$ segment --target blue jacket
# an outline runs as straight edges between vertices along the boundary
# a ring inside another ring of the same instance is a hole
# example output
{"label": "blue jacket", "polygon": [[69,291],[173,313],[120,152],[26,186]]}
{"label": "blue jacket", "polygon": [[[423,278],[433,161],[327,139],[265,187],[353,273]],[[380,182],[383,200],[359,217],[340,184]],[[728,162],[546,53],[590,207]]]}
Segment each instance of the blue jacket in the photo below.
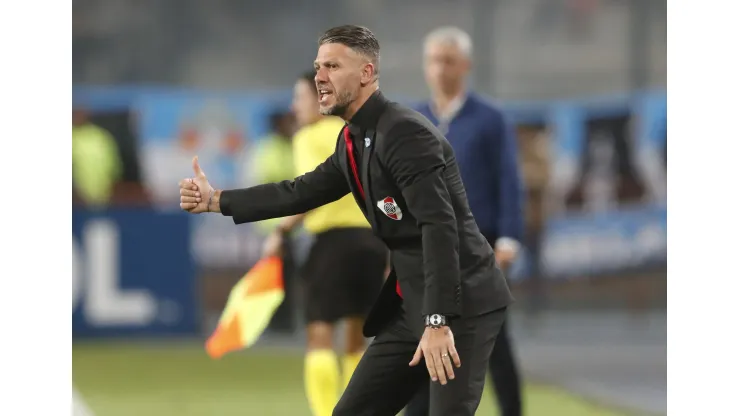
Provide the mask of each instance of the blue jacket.
{"label": "blue jacket", "polygon": [[[489,238],[509,237],[523,243],[523,206],[524,192],[518,165],[517,141],[512,128],[506,120],[502,111],[496,106],[477,94],[469,93],[459,111],[451,121],[444,133],[454,149],[472,212],[482,233]],[[431,110],[429,103],[425,103],[416,109],[438,126],[439,122]]]}

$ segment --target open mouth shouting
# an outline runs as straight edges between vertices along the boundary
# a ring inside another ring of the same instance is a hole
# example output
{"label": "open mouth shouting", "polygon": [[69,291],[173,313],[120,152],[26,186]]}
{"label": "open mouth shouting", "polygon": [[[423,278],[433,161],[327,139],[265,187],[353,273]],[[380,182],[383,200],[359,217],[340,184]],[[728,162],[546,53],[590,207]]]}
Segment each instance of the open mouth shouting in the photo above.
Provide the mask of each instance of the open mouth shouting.
{"label": "open mouth shouting", "polygon": [[330,88],[326,86],[320,86],[322,87],[318,87],[318,92],[319,104],[324,105],[326,105],[331,98],[334,94],[334,91]]}

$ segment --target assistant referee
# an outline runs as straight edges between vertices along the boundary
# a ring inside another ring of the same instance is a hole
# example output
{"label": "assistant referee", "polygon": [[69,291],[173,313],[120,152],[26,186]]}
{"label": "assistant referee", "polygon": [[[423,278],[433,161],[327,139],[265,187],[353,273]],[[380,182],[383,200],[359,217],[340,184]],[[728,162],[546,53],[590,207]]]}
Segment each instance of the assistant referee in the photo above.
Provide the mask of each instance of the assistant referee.
{"label": "assistant referee", "polygon": [[[388,257],[386,246],[375,237],[367,221],[350,194],[339,200],[304,214],[285,218],[265,243],[265,255],[277,254],[284,236],[302,221],[305,229],[316,237],[301,275],[305,280],[308,348],[305,360],[304,381],[309,403],[314,416],[330,416],[342,390],[346,386],[362,355],[365,345],[362,331],[364,320],[381,288]],[[337,137],[345,124],[339,117],[320,115],[316,88],[314,82],[315,70],[304,74],[295,84],[292,107],[300,127],[293,139],[293,151],[296,174],[312,171],[334,153]],[[345,347],[341,371],[333,344],[335,324],[341,320],[345,321]]]}

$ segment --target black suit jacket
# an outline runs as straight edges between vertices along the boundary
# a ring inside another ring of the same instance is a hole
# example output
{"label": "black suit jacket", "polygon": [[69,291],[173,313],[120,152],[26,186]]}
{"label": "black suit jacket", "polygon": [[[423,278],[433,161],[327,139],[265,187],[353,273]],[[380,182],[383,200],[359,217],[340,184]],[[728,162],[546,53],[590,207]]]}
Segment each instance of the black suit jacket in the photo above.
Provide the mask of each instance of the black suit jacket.
{"label": "black suit jacket", "polygon": [[[343,133],[338,139],[335,153],[313,171],[289,181],[222,192],[220,203],[222,214],[232,217],[237,224],[302,213],[332,202],[351,192],[370,223],[376,235],[383,240],[391,251],[392,270],[366,322],[364,330],[366,336],[374,336],[403,306],[411,328],[419,335],[423,330],[423,315],[439,313],[453,318],[479,315],[510,305],[512,298],[503,275],[496,265],[493,250],[479,230],[471,213],[453,150],[447,140],[424,116],[402,105],[388,101],[379,91],[369,98],[348,124],[356,154],[359,176],[365,196],[363,200],[350,165]],[[395,292],[396,280],[400,283],[403,302]]]}

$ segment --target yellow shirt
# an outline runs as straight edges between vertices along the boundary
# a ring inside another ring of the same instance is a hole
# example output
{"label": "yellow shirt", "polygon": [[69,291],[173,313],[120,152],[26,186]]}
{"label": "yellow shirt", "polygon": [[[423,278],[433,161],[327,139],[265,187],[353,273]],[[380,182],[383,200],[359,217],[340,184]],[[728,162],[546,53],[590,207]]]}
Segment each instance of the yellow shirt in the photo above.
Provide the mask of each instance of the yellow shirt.
{"label": "yellow shirt", "polygon": [[88,204],[92,206],[105,206],[109,201],[116,183],[121,177],[123,169],[115,139],[105,130],[92,124],[72,127],[72,168],[74,184],[81,198]]}
{"label": "yellow shirt", "polygon": [[[296,172],[300,175],[312,171],[334,153],[338,136],[345,123],[341,119],[334,117],[326,117],[313,124],[301,128],[295,135],[293,141],[293,153]],[[326,231],[330,229],[344,227],[370,227],[351,193],[338,200],[309,212],[304,220],[304,228],[314,234]]]}
{"label": "yellow shirt", "polygon": [[[276,135],[265,138],[260,142],[253,157],[253,174],[259,184],[279,182],[285,180],[290,180],[294,178],[296,174],[291,163],[293,159],[292,148],[290,141]],[[266,234],[272,232],[277,225],[282,221],[282,218],[275,218],[257,222],[254,224],[259,228],[261,232]]]}

